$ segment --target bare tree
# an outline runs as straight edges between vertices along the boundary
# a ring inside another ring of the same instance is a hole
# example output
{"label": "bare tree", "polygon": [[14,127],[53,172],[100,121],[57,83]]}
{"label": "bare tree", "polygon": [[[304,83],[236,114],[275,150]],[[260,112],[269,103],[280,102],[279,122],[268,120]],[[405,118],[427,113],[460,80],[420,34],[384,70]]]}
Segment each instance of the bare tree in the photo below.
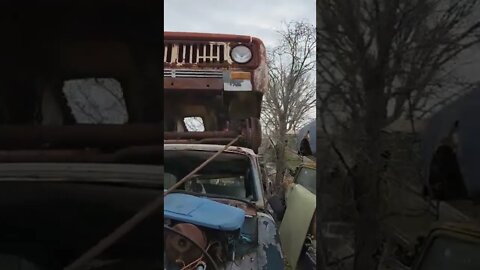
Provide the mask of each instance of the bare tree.
{"label": "bare tree", "polygon": [[315,89],[311,74],[315,67],[315,62],[314,58],[315,50],[315,27],[304,22],[291,22],[286,24],[284,30],[279,31],[281,38],[280,45],[269,52],[268,65],[269,63],[269,88],[264,97],[264,102],[262,110],[262,119],[264,126],[275,141],[277,175],[276,182],[278,185],[284,177],[285,166],[286,133],[290,130],[296,130],[306,119],[308,113],[315,105]]}
{"label": "bare tree", "polygon": [[[456,78],[451,68],[458,55],[479,42],[478,36],[479,22],[473,21],[472,13],[477,4],[476,0],[443,1],[431,0],[393,0],[389,1],[369,0],[317,0],[317,90],[319,101],[316,113],[321,117],[322,123],[333,120],[335,126],[348,135],[352,165],[345,156],[339,158],[350,175],[358,217],[356,229],[355,250],[355,269],[377,269],[381,241],[379,217],[383,208],[379,187],[382,181],[382,171],[385,163],[381,155],[384,149],[382,129],[394,121],[405,115],[411,118],[424,109],[426,104],[432,97],[445,91],[445,84],[452,86],[452,82],[462,82],[461,78]],[[344,154],[333,144],[339,156]],[[467,88],[471,88],[474,84],[462,84]],[[328,127],[324,126],[324,131],[328,131]],[[334,139],[339,136],[329,136]]]}

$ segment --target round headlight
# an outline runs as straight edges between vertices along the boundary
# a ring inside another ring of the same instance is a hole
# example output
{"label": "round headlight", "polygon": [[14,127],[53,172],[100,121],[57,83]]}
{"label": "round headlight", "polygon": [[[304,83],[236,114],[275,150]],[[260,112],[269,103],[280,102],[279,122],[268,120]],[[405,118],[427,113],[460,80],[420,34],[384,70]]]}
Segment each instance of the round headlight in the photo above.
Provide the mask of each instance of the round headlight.
{"label": "round headlight", "polygon": [[252,58],[252,54],[251,50],[247,47],[243,45],[238,45],[231,50],[231,58],[236,62],[242,64],[249,62]]}

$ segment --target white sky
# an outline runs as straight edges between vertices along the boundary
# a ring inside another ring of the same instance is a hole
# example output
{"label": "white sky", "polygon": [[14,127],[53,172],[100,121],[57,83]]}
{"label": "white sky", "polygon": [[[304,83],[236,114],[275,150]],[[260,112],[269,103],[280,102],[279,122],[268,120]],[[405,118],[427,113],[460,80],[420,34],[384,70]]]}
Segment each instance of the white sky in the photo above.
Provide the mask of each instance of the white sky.
{"label": "white sky", "polygon": [[303,20],[315,25],[315,0],[236,0],[164,0],[164,7],[165,9],[164,20],[165,31],[203,32],[248,35],[260,38],[264,42],[267,47],[274,46],[278,38],[276,33],[277,29],[282,28],[282,21]]}

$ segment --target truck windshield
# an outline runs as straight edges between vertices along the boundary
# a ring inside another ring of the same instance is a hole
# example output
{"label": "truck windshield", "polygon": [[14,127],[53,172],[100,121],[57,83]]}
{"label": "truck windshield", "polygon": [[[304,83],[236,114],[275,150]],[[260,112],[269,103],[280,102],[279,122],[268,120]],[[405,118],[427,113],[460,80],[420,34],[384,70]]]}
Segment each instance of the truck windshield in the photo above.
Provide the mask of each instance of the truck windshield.
{"label": "truck windshield", "polygon": [[[184,184],[179,189],[191,192],[212,195],[226,196],[249,201],[253,201],[257,200],[256,192],[254,182],[254,175],[251,168],[251,163],[246,156],[238,154],[224,153],[215,159]],[[165,151],[165,189],[169,188],[179,181],[209,157],[213,153],[204,151]]]}

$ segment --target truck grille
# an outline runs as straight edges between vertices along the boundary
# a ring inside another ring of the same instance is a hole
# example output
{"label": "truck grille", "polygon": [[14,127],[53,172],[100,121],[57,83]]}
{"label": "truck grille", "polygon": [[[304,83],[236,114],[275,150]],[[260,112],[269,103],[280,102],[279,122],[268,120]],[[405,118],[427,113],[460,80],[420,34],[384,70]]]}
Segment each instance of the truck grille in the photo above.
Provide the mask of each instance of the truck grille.
{"label": "truck grille", "polygon": [[227,43],[215,42],[210,42],[207,44],[192,44],[180,43],[176,44],[170,43],[164,44],[164,63],[171,64],[189,64],[212,63],[231,63],[229,55],[229,49]]}
{"label": "truck grille", "polygon": [[164,72],[164,77],[179,78],[223,78],[223,73],[222,71],[210,70],[204,70],[200,71],[196,70],[179,70],[165,69]]}

